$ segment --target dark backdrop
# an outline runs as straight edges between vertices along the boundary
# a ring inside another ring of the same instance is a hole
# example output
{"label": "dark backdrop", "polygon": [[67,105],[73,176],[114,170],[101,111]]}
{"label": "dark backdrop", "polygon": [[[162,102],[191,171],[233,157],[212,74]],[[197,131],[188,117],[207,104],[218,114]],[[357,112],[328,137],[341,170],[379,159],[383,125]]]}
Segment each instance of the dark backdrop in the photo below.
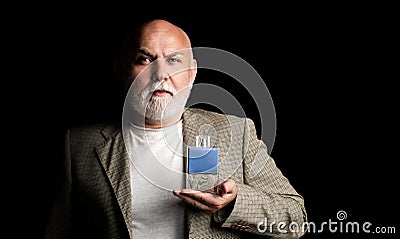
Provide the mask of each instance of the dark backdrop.
{"label": "dark backdrop", "polygon": [[[393,66],[387,57],[388,46],[391,33],[385,30],[385,19],[378,24],[375,18],[356,10],[354,6],[289,6],[284,2],[261,5],[231,4],[232,9],[205,4],[176,8],[158,7],[154,4],[131,5],[109,4],[95,4],[88,6],[57,6],[51,11],[46,11],[46,17],[38,21],[40,31],[32,31],[31,36],[37,41],[37,54],[41,56],[40,62],[30,59],[37,64],[41,75],[33,84],[38,107],[32,117],[31,123],[38,126],[37,139],[31,144],[36,160],[28,163],[29,173],[27,192],[31,206],[29,215],[38,215],[36,220],[29,222],[29,231],[40,238],[50,201],[54,195],[58,175],[59,157],[61,156],[64,132],[66,128],[96,121],[116,119],[120,116],[122,99],[116,79],[113,74],[113,63],[123,38],[131,25],[146,18],[164,18],[183,28],[190,36],[194,47],[213,47],[229,51],[241,57],[253,66],[262,77],[270,92],[275,106],[277,122],[277,133],[274,147],[271,153],[278,166],[304,198],[309,220],[318,224],[331,219],[336,222],[336,212],[344,209],[348,215],[347,221],[370,222],[375,226],[399,226],[397,217],[398,211],[396,192],[396,141],[394,113],[398,108],[390,71]],[[254,104],[239,86],[219,80],[219,84],[233,92],[245,107],[247,115],[254,120],[258,129],[261,123]],[[303,238],[339,237],[366,238],[367,234],[359,235],[339,233],[331,234],[326,227],[322,234],[309,234]],[[214,79],[224,79],[225,75],[209,72],[199,72],[197,81],[213,83]]]}

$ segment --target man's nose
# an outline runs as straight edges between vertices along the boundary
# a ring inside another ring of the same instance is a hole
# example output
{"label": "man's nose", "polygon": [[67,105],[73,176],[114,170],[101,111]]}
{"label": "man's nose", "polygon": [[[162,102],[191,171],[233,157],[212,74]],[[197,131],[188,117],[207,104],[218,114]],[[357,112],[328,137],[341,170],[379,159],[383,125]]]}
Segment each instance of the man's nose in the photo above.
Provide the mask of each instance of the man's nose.
{"label": "man's nose", "polygon": [[152,77],[154,81],[160,81],[168,79],[170,76],[168,69],[168,66],[160,61],[155,61],[157,62],[153,62],[153,72]]}

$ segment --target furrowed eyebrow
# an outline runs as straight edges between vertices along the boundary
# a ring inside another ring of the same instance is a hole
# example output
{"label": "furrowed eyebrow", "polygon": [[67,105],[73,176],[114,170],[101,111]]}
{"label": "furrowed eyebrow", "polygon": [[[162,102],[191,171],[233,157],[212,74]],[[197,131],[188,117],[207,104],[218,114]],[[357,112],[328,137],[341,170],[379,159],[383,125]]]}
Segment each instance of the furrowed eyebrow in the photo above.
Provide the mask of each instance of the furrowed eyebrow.
{"label": "furrowed eyebrow", "polygon": [[[152,58],[157,58],[152,54],[146,49],[144,48],[140,48],[136,51],[139,53],[143,54]],[[184,56],[185,54],[179,51],[175,51],[177,52],[173,52],[165,56],[167,58],[169,58],[174,57],[178,55],[182,55]]]}
{"label": "furrowed eyebrow", "polygon": [[165,56],[165,57],[169,58],[174,57],[178,55],[185,55],[183,53],[178,51],[179,52],[173,52]]}
{"label": "furrowed eyebrow", "polygon": [[154,56],[147,50],[143,48],[139,48],[137,51],[138,53],[142,53],[143,54],[151,57],[154,58]]}

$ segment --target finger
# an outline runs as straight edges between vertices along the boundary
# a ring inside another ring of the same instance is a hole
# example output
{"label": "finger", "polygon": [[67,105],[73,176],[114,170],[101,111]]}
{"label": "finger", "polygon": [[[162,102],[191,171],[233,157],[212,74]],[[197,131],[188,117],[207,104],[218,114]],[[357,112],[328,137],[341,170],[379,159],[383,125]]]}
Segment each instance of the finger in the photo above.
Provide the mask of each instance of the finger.
{"label": "finger", "polygon": [[221,205],[223,202],[222,203],[222,198],[218,195],[210,193],[196,192],[198,193],[189,192],[185,192],[181,191],[180,194],[191,198],[204,204],[212,207]]}
{"label": "finger", "polygon": [[207,211],[211,212],[215,212],[216,210],[216,209],[205,204],[189,196],[187,196],[184,194],[179,194],[175,196],[177,196],[182,199],[182,200],[190,205],[191,205],[196,208]]}
{"label": "finger", "polygon": [[198,191],[190,189],[175,189],[177,190],[173,190],[173,194],[176,196],[182,192],[183,193],[198,193],[202,191]]}
{"label": "finger", "polygon": [[174,190],[173,192],[175,196],[183,195],[191,198],[202,203],[203,204],[212,207],[218,207],[224,203],[221,197],[220,196],[213,193],[203,192],[190,189],[183,189],[179,190]]}
{"label": "finger", "polygon": [[181,193],[201,193],[201,191],[199,191],[191,189],[181,189],[181,191],[180,189]]}
{"label": "finger", "polygon": [[225,181],[220,185],[221,192],[224,194],[226,194],[233,193],[236,187],[236,183],[231,179],[229,179]]}

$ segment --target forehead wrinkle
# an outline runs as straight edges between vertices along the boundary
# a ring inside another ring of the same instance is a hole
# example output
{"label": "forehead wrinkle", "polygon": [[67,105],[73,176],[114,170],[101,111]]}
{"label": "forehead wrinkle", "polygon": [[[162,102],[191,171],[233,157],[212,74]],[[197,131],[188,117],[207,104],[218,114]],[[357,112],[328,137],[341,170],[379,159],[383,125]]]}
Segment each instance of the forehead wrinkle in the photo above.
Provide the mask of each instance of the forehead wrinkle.
{"label": "forehead wrinkle", "polygon": [[[176,51],[187,49],[191,52],[191,43],[188,36],[181,28],[163,20],[156,19],[145,24],[140,27],[136,33],[136,47],[134,55],[139,53],[138,49],[142,48],[147,50],[152,58],[157,58],[168,55]],[[192,55],[191,53],[187,54]]]}

